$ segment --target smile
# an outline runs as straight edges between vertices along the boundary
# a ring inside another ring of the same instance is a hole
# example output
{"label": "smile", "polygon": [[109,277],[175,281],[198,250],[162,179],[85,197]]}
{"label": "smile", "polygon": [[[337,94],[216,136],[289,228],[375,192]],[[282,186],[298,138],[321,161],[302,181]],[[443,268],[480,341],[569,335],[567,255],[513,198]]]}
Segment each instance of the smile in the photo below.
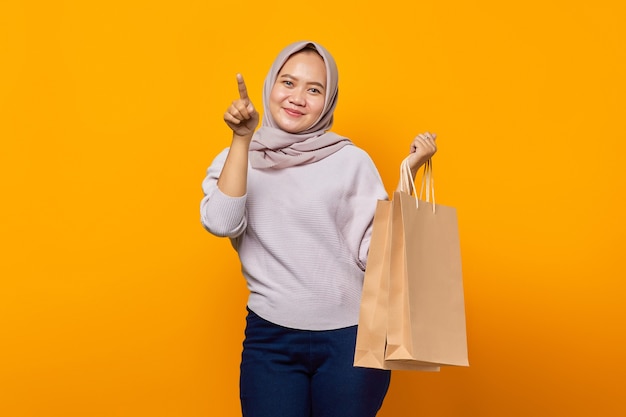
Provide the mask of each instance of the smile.
{"label": "smile", "polygon": [[285,108],[283,108],[284,112],[293,117],[298,117],[303,115],[303,113],[297,110]]}

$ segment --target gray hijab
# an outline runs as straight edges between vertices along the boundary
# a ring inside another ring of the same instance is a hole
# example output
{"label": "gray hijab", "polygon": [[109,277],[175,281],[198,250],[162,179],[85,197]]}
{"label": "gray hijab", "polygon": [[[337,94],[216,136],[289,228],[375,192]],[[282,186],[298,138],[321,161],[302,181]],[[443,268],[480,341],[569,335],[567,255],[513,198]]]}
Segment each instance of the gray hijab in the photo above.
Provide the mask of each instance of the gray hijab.
{"label": "gray hijab", "polygon": [[[263,95],[264,114],[261,128],[256,131],[251,142],[249,158],[252,167],[262,169],[273,168],[277,169],[316,162],[332,154],[347,145],[351,144],[349,139],[328,131],[333,125],[333,114],[337,103],[338,87],[338,73],[335,61],[328,51],[319,44],[308,41],[301,41],[289,45],[281,51],[275,60],[265,80]],[[269,110],[269,98],[276,79],[281,69],[290,56],[306,48],[313,47],[325,61],[327,78],[325,104],[319,119],[310,127],[304,131],[295,134],[284,131],[277,126]]]}

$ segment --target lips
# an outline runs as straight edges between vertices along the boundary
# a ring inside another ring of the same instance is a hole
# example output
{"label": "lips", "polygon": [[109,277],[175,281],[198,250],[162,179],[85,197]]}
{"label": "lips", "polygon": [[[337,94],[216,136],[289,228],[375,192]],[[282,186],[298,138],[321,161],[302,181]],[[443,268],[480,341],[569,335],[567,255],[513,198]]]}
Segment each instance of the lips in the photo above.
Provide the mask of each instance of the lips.
{"label": "lips", "polygon": [[305,114],[298,110],[287,108],[283,108],[284,112],[293,117],[298,117],[304,115],[302,114]]}

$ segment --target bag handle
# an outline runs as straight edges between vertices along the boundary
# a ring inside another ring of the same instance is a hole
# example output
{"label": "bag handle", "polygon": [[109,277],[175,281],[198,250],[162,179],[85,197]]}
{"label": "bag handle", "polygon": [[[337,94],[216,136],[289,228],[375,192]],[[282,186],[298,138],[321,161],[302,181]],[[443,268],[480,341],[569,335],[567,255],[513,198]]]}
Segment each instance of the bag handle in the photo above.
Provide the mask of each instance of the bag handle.
{"label": "bag handle", "polygon": [[419,199],[424,198],[424,191],[426,192],[425,201],[432,203],[433,213],[436,211],[434,183],[432,158],[428,159],[423,166],[423,172],[421,182],[419,197],[411,174],[411,169],[409,163],[409,156],[402,161],[400,169],[400,190],[410,195],[415,195],[416,207],[419,207]]}

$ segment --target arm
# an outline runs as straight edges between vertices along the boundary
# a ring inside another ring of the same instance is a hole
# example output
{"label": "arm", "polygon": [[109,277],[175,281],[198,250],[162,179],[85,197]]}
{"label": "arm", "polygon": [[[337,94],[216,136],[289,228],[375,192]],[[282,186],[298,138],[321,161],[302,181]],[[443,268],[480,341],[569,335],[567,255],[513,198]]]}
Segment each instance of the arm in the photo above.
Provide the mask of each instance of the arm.
{"label": "arm", "polygon": [[259,116],[249,99],[246,86],[241,74],[237,74],[238,87],[239,91],[239,99],[234,101],[224,115],[224,120],[228,126],[232,129],[233,133],[231,146],[223,168],[217,183],[218,187],[224,194],[234,197],[239,197],[245,195],[247,190],[248,151],[251,140],[259,121]]}
{"label": "arm", "polygon": [[[437,135],[426,132],[416,136],[411,145],[410,151],[409,162],[411,169],[412,180],[414,181],[418,171],[437,151],[436,141]],[[396,190],[400,190],[400,181],[396,189]]]}
{"label": "arm", "polygon": [[232,197],[225,194],[216,186],[220,176],[230,149],[226,148],[216,156],[208,168],[206,175],[202,183],[202,188],[204,195],[200,205],[201,222],[205,229],[215,235],[221,237],[229,237],[233,238],[238,236],[244,231],[247,226],[247,220],[245,215],[246,205],[246,196],[236,197]]}
{"label": "arm", "polygon": [[205,196],[201,202],[201,222],[207,230],[217,236],[237,237],[245,230],[247,223],[245,215],[246,192],[248,161],[248,149],[255,129],[258,124],[259,116],[249,100],[245,84],[242,76],[238,74],[239,99],[234,101],[224,115],[225,122],[233,131],[232,143],[228,149],[217,156],[209,168],[203,183],[203,189]]}

